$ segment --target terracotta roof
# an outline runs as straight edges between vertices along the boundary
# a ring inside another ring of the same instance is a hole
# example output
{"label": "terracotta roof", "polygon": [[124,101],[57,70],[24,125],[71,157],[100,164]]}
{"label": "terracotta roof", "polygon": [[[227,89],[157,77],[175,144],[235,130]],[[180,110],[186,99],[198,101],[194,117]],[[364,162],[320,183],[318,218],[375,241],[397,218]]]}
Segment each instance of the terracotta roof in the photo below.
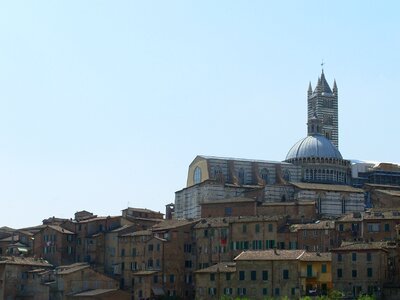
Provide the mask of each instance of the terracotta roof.
{"label": "terracotta roof", "polygon": [[2,239],[0,239],[0,242],[8,242],[17,241],[19,240],[19,236],[18,234],[14,234],[14,235],[9,236]]}
{"label": "terracotta roof", "polygon": [[336,221],[339,222],[360,222],[364,220],[371,220],[369,221],[377,220],[381,220],[385,219],[390,220],[396,220],[400,219],[400,207],[398,208],[377,208],[371,209],[365,212],[353,213],[347,214],[341,217]]}
{"label": "terracotta roof", "polygon": [[136,208],[128,207],[127,209],[121,210],[123,211],[127,211],[125,210],[139,212],[151,213],[164,215],[163,213],[155,211],[145,208]]}
{"label": "terracotta roof", "polygon": [[142,236],[146,235],[147,236],[152,235],[152,231],[148,230],[141,230],[143,231],[138,231],[124,234],[120,235],[123,237],[130,236]]}
{"label": "terracotta roof", "polygon": [[318,221],[314,223],[302,224],[294,224],[290,226],[290,230],[291,232],[295,232],[298,230],[317,230],[334,229],[335,227],[335,222],[333,221],[323,220],[325,221]]}
{"label": "terracotta roof", "polygon": [[196,273],[231,273],[236,272],[236,263],[234,262],[223,262],[216,264],[207,268],[201,269],[194,272]]}
{"label": "terracotta roof", "polygon": [[75,233],[66,229],[61,227],[62,226],[54,225],[48,225],[46,226],[57,231],[63,234],[75,234]]}
{"label": "terracotta roof", "polygon": [[177,228],[188,225],[194,224],[198,222],[200,220],[198,219],[196,220],[191,220],[193,221],[187,220],[164,220],[164,221],[159,223],[152,226],[152,230],[155,231],[165,230]]}
{"label": "terracotta roof", "polygon": [[305,252],[305,250],[282,250],[274,249],[274,250],[252,251],[245,251],[240,254],[234,259],[235,261],[246,260],[263,260],[267,261],[272,260],[296,260],[300,258]]}
{"label": "terracotta roof", "polygon": [[71,222],[75,224],[81,224],[93,222],[103,220],[111,219],[115,219],[122,218],[121,216],[105,216],[97,217],[99,216],[95,216],[89,219],[85,219],[77,221],[76,220],[72,221]]}
{"label": "terracotta roof", "polygon": [[327,184],[307,183],[299,182],[293,183],[291,182],[292,185],[300,189],[313,190],[323,190],[332,191],[345,192],[360,193],[364,193],[364,190],[350,186],[346,185],[339,185]]}
{"label": "terracotta roof", "polygon": [[89,264],[85,263],[73,263],[75,264],[60,266],[56,268],[56,274],[62,275],[69,274],[79,271],[84,269],[89,268]]}
{"label": "terracotta roof", "polygon": [[6,257],[2,256],[4,257],[0,257],[0,264],[4,264],[23,265],[27,266],[44,267],[53,267],[50,263],[45,260],[41,259],[37,259],[30,257],[13,257],[15,256],[10,257]]}
{"label": "terracotta roof", "polygon": [[246,216],[224,217],[217,217],[203,218],[193,227],[197,229],[202,228],[228,227],[230,223],[244,223],[269,221],[274,222],[283,219],[287,217],[282,215],[278,215],[276,216]]}
{"label": "terracotta roof", "polygon": [[330,261],[332,260],[332,256],[330,252],[320,252],[322,253],[314,252],[306,252],[301,256],[300,260],[303,261]]}
{"label": "terracotta roof", "polygon": [[334,251],[339,251],[358,250],[382,250],[387,251],[384,249],[387,245],[387,242],[342,242],[341,246],[331,250]]}

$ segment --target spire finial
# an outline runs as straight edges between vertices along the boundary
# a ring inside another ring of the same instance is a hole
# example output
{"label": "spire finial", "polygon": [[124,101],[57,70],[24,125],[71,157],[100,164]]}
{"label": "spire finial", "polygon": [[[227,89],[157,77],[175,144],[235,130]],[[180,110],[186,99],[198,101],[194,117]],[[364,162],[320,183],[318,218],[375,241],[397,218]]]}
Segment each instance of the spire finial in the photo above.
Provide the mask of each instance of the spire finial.
{"label": "spire finial", "polygon": [[323,58],[321,64],[322,72],[323,74],[324,70],[324,68],[323,70],[324,64],[325,64]]}

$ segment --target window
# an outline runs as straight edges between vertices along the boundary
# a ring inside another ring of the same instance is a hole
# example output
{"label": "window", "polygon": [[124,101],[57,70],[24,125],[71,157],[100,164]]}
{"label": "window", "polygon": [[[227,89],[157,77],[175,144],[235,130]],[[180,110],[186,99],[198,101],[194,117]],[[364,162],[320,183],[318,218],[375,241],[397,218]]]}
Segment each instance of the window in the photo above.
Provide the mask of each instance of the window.
{"label": "window", "polygon": [[345,214],[346,212],[346,203],[345,199],[342,199],[342,207],[341,211],[342,209],[342,214]]}
{"label": "window", "polygon": [[147,266],[148,264],[148,268],[153,268],[153,261],[154,260],[150,259],[149,258],[148,262]]}
{"label": "window", "polygon": [[224,294],[227,295],[232,295],[233,293],[233,289],[231,288],[224,288]]}
{"label": "window", "polygon": [[216,274],[212,273],[210,275],[210,281],[215,281],[215,275]]}
{"label": "window", "polygon": [[338,262],[342,262],[343,258],[342,259],[342,254],[337,254],[337,260]]}
{"label": "window", "polygon": [[275,246],[275,240],[266,240],[266,248],[269,249],[273,249]]}
{"label": "window", "polygon": [[274,290],[275,294],[275,296],[278,297],[280,296],[280,289],[279,288],[275,288],[275,292]]}
{"label": "window", "polygon": [[242,226],[242,232],[245,233],[247,232],[247,226],[248,225],[244,224]]}
{"label": "window", "polygon": [[197,184],[201,182],[202,176],[201,169],[198,167],[196,167],[194,171],[193,180],[195,185],[196,184]]}
{"label": "window", "polygon": [[148,251],[153,251],[153,244],[149,244],[148,247]]}
{"label": "window", "polygon": [[285,269],[283,271],[283,279],[289,279],[289,270]]}
{"label": "window", "polygon": [[187,253],[191,253],[192,249],[192,245],[190,244],[184,244],[184,252]]}
{"label": "window", "polygon": [[373,271],[372,273],[372,268],[367,268],[367,277],[372,277]]}
{"label": "window", "polygon": [[357,253],[352,253],[352,261],[357,261]]}
{"label": "window", "polygon": [[384,224],[384,230],[385,232],[389,232],[390,230],[390,225],[388,224]]}
{"label": "window", "polygon": [[225,207],[224,210],[224,215],[227,216],[232,216],[232,207]]}
{"label": "window", "polygon": [[262,279],[265,281],[269,280],[268,279],[268,272],[269,271],[266,270],[262,271]]}
{"label": "window", "polygon": [[209,288],[209,292],[208,290],[209,294],[210,295],[216,295],[217,293],[217,292],[216,288]]}
{"label": "window", "polygon": [[267,288],[263,288],[262,291],[262,295],[264,295],[264,296],[268,294],[268,289]]}
{"label": "window", "polygon": [[344,225],[343,224],[339,224],[339,231],[344,231]]}
{"label": "window", "polygon": [[268,224],[268,230],[269,232],[273,232],[273,224]]}
{"label": "window", "polygon": [[121,250],[121,256],[124,257],[125,255],[125,250],[123,247]]}
{"label": "window", "polygon": [[168,279],[170,279],[170,283],[174,283],[175,282],[175,278],[174,274],[170,274],[170,278]]}
{"label": "window", "polygon": [[260,232],[260,224],[256,224],[255,227],[255,232],[258,233]]}
{"label": "window", "polygon": [[341,269],[337,269],[337,276],[338,278],[342,278],[343,274],[342,273],[342,269],[340,268]]}
{"label": "window", "polygon": [[[157,251],[160,251],[160,244],[159,243],[155,246],[157,246]],[[190,244],[189,246],[191,246]]]}
{"label": "window", "polygon": [[238,174],[238,176],[239,184],[243,185],[245,182],[245,176],[244,169],[242,168],[240,168]]}
{"label": "window", "polygon": [[251,271],[251,280],[253,281],[257,280],[257,276],[255,275],[257,274],[256,271]]}
{"label": "window", "polygon": [[247,292],[246,288],[238,288],[237,290],[237,294],[241,296],[248,294],[247,293]]}
{"label": "window", "polygon": [[244,279],[245,281],[245,271],[239,271],[239,280],[243,281]]}
{"label": "window", "polygon": [[192,261],[190,260],[186,260],[185,263],[185,268],[192,268]]}
{"label": "window", "polygon": [[155,275],[153,277],[153,283],[158,283],[158,277],[159,276]]}
{"label": "window", "polygon": [[136,255],[136,248],[132,248],[132,256],[135,257]]}
{"label": "window", "polygon": [[226,273],[226,281],[232,280],[231,279],[231,273]]}
{"label": "window", "polygon": [[357,270],[352,270],[352,277],[355,278],[357,277]]}
{"label": "window", "polygon": [[366,256],[366,260],[369,262],[372,261],[372,255],[369,251]]}
{"label": "window", "polygon": [[327,265],[326,264],[322,264],[321,267],[321,273],[327,273]]}
{"label": "window", "polygon": [[367,227],[368,232],[379,232],[380,230],[380,224],[378,223],[369,223],[368,222]]}

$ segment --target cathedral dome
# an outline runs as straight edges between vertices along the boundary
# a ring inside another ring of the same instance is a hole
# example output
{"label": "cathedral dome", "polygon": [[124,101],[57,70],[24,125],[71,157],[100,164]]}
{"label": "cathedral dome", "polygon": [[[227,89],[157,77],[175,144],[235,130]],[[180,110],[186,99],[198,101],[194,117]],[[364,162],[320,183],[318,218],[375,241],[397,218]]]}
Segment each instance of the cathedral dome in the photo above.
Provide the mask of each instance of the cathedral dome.
{"label": "cathedral dome", "polygon": [[289,151],[286,157],[286,161],[303,158],[327,158],[338,159],[343,160],[342,156],[339,151],[332,143],[332,142],[322,135],[318,134],[313,134],[315,135],[310,135],[297,142]]}

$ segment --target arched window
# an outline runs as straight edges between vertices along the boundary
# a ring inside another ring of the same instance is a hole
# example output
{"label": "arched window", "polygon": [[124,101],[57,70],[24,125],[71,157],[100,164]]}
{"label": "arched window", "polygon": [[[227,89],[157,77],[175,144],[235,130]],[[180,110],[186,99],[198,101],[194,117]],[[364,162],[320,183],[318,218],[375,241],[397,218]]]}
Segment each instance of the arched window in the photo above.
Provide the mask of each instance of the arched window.
{"label": "arched window", "polygon": [[317,208],[318,214],[321,214],[322,210],[322,201],[321,196],[318,196],[317,203]]}
{"label": "arched window", "polygon": [[245,182],[245,176],[244,169],[242,168],[240,168],[238,174],[239,184],[243,185]]}
{"label": "arched window", "polygon": [[265,168],[263,168],[260,172],[260,176],[263,181],[264,179],[265,184],[269,183],[268,182],[268,170]]}
{"label": "arched window", "polygon": [[345,198],[342,198],[341,209],[342,207],[341,211],[342,209],[342,214],[345,214],[346,212],[346,203]]}
{"label": "arched window", "polygon": [[201,182],[202,178],[202,173],[200,168],[198,167],[196,167],[194,171],[193,180],[195,185],[196,184],[197,184]]}

